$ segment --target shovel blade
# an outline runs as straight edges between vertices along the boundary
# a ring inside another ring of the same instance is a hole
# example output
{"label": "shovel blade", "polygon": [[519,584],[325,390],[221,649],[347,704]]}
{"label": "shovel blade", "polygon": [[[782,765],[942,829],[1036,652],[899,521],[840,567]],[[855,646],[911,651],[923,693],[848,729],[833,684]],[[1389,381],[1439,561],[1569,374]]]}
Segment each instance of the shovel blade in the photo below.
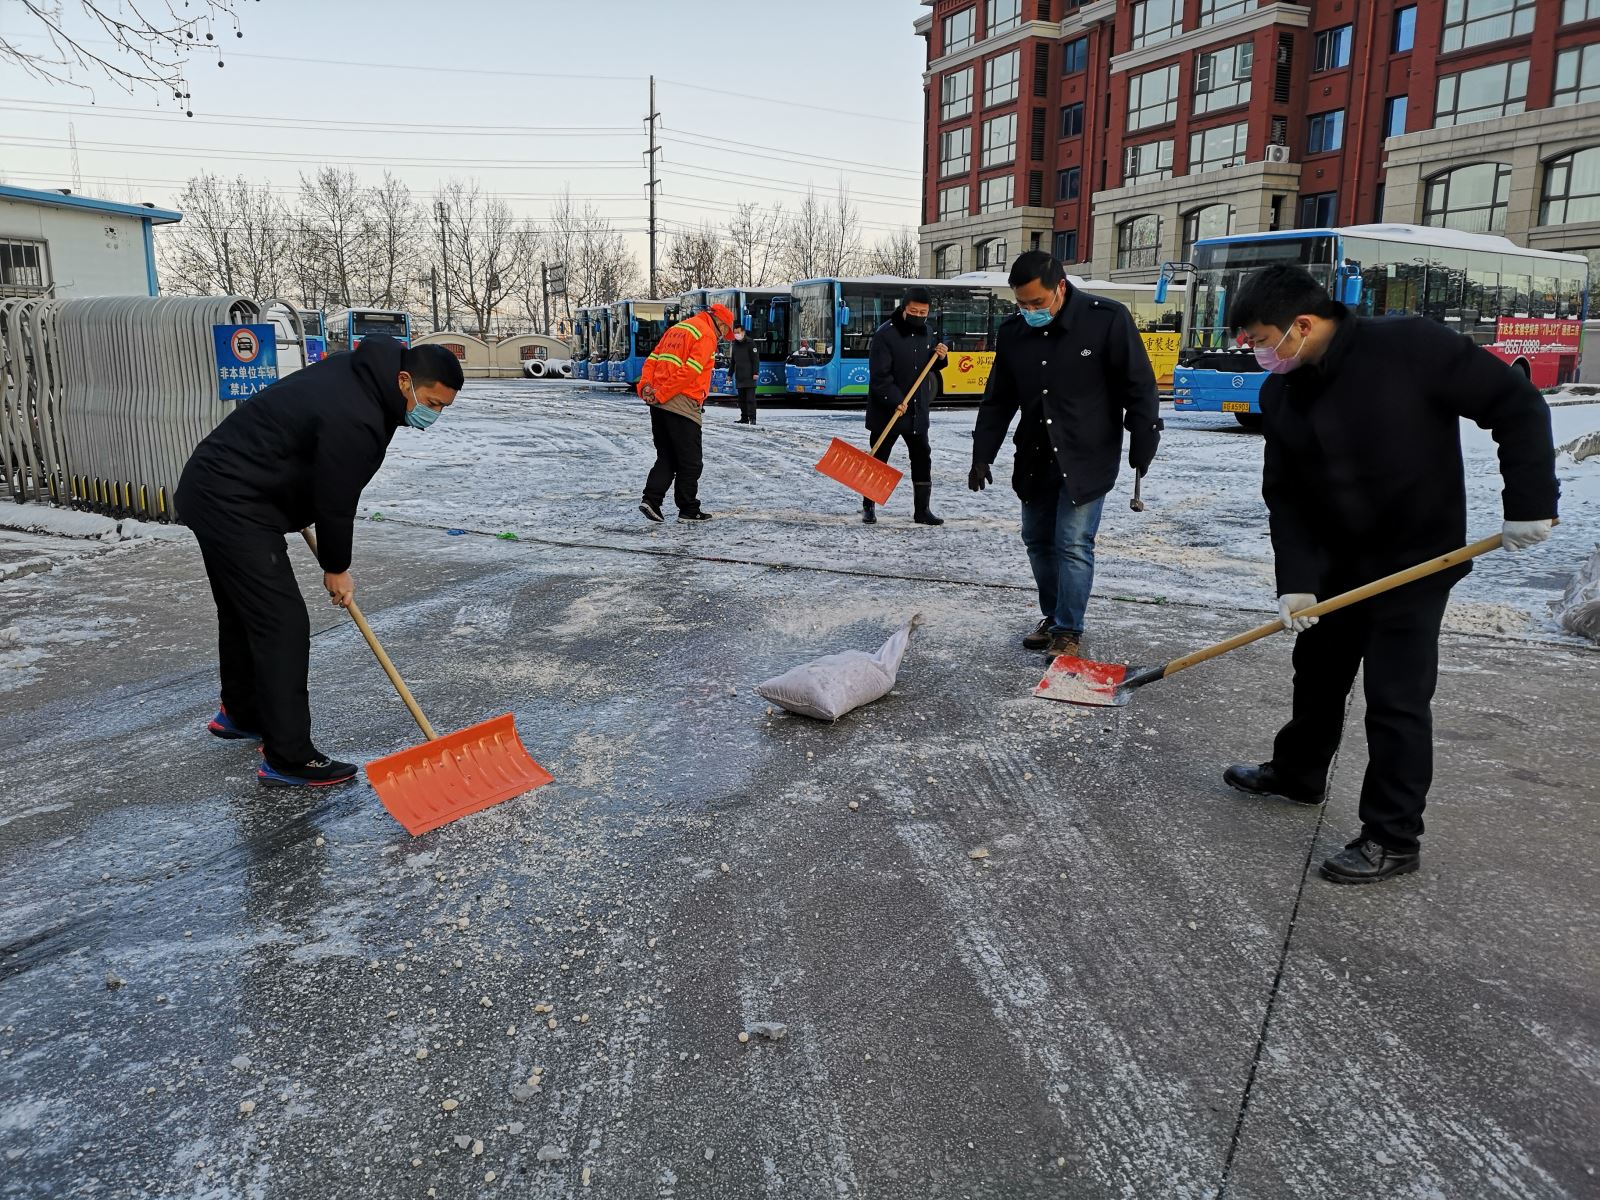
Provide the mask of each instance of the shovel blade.
{"label": "shovel blade", "polygon": [[828,449],[817,463],[816,470],[878,504],[886,503],[903,476],[902,472],[877,459],[870,454],[838,438],[833,438]]}
{"label": "shovel blade", "polygon": [[364,771],[386,809],[413,837],[552,782],[554,778],[529,755],[516,733],[513,715],[508,713],[369,762]]}
{"label": "shovel blade", "polygon": [[1124,706],[1129,703],[1132,693],[1121,686],[1129,673],[1126,665],[1101,663],[1062,654],[1050,664],[1044,678],[1034,690],[1033,696],[1086,706]]}

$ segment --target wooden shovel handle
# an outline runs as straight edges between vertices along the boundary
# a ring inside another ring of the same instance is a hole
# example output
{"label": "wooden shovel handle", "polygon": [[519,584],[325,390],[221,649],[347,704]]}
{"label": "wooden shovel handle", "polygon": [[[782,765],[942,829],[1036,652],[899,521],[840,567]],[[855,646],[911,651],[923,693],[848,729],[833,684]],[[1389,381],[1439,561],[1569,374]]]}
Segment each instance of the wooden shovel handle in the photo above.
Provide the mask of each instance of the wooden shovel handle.
{"label": "wooden shovel handle", "polygon": [[[935,362],[939,361],[939,355],[934,352],[919,374],[907,394],[908,398],[905,402],[908,407],[913,402],[917,393]],[[878,450],[887,438],[900,416],[898,405],[889,422],[873,444],[870,452],[875,458]]]}
{"label": "wooden shovel handle", "polygon": [[[1340,610],[1375,596],[1456,566],[1494,550],[1502,546],[1502,535],[1497,534],[1413,567],[1392,574],[1297,611],[1294,615],[1301,617],[1320,617]],[[1163,678],[1284,630],[1282,620],[1275,620],[1249,631],[1170,662],[1161,670],[1159,677]]]}
{"label": "wooden shovel handle", "polygon": [[[437,740],[438,736],[418,705],[409,689],[375,635],[357,604],[352,600],[347,604],[347,609],[385,673],[422,731],[429,741]],[[300,531],[315,557],[318,551],[315,536],[309,528]]]}

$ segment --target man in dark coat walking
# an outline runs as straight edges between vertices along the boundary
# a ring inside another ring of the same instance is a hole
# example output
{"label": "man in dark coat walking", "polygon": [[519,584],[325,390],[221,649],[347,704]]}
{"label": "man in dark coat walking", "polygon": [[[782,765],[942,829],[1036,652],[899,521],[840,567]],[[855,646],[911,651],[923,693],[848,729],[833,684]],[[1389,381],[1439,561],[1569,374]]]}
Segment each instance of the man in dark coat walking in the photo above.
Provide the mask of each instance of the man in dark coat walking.
{"label": "man in dark coat walking", "polygon": [[[914,396],[907,394],[932,355],[945,360],[948,349],[927,326],[932,296],[926,288],[912,285],[907,291],[903,302],[874,333],[869,346],[869,388],[865,424],[874,443],[893,419],[894,427],[875,455],[886,463],[897,440],[904,440],[910,460],[914,495],[914,522],[937,527],[945,522],[931,512],[931,446],[929,438],[931,402],[942,392],[942,380],[939,369],[930,370]],[[875,503],[863,498],[863,523],[876,524]]]}
{"label": "man in dark coat walking", "polygon": [[1016,260],[1008,277],[1020,310],[1001,324],[996,338],[996,356],[976,422],[969,487],[980,492],[993,478],[990,467],[1018,410],[1013,486],[1022,503],[1022,535],[1037,585],[1042,618],[1022,644],[1054,656],[1078,654],[1093,581],[1095,544],[1104,498],[1117,480],[1124,428],[1129,434],[1128,466],[1142,476],[1154,459],[1162,429],[1155,378],[1131,314],[1122,304],[1073,289],[1060,263],[1044,251],[1027,251]]}
{"label": "man in dark coat walking", "polygon": [[759,381],[760,365],[759,349],[742,325],[735,325],[732,331],[729,368],[733,384],[738,396],[741,415],[737,424],[756,424],[757,409],[756,388]]}
{"label": "man in dark coat walking", "polygon": [[402,424],[425,430],[453,401],[464,380],[460,362],[441,345],[408,349],[387,336],[368,336],[354,349],[295,372],[241,404],[194,450],[182,474],[175,498],[179,517],[196,535],[218,611],[221,706],[208,728],[219,738],[261,740],[264,759],[257,777],[268,786],[328,786],[352,779],[357,767],[322,754],[312,743],[308,692],[309,618],[293,572],[284,534],[315,525],[325,588],[334,604],[348,606],[355,590],[350,571],[355,516],[362,490],[379,469],[394,431]]}
{"label": "man in dark coat walking", "polygon": [[1263,494],[1269,511],[1280,619],[1296,633],[1292,718],[1277,735],[1270,762],[1228,767],[1223,779],[1236,790],[1319,806],[1326,799],[1327,775],[1342,737],[1346,701],[1359,668],[1363,674],[1369,759],[1360,795],[1361,832],[1345,849],[1322,863],[1322,875],[1337,883],[1372,883],[1418,869],[1425,803],[1433,771],[1431,702],[1436,686],[1440,629],[1450,589],[1472,568],[1470,562],[1321,618],[1295,616],[1318,601],[1460,548],[1468,540],[1460,420],[1467,417],[1491,432],[1500,449],[1505,549],[1522,550],[1550,537],[1559,497],[1549,406],[1523,373],[1441,323],[1421,317],[1356,318],[1299,266],[1275,265],[1251,275],[1233,301],[1228,323],[1246,335],[1268,377],[1259,393],[1265,439]]}

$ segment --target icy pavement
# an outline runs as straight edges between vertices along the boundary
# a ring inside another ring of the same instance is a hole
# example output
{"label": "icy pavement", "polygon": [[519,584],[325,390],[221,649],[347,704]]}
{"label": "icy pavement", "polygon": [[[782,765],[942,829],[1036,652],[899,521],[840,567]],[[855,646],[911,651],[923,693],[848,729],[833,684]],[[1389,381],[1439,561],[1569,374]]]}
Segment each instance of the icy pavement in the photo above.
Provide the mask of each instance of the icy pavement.
{"label": "icy pavement", "polygon": [[[213,611],[193,546],[164,541],[80,559],[0,585],[21,648],[0,648],[0,1196],[169,1197],[978,1197],[1593,1196],[1600,1045],[1600,785],[1593,766],[1597,653],[1549,639],[1448,636],[1437,711],[1439,762],[1423,871],[1380,889],[1339,889],[1307,872],[1352,831],[1363,759],[1358,735],[1346,743],[1326,812],[1245,800],[1219,785],[1223,763],[1261,757],[1287,703],[1288,638],[1275,638],[1144,691],[1126,710],[1081,710],[1029,698],[1042,664],[1015,644],[1032,610],[1010,496],[958,493],[970,412],[938,417],[944,530],[913,529],[899,503],[877,530],[827,521],[852,507],[796,467],[859,416],[773,411],[772,427],[709,429],[711,526],[646,529],[633,509],[647,439],[631,405],[578,388],[475,391],[429,434],[402,438],[370,497],[388,519],[359,527],[355,571],[365,609],[436,726],[451,730],[508,710],[555,784],[413,841],[360,785],[312,798],[259,790],[250,749],[203,734],[214,700]],[[1119,501],[1108,510],[1107,571],[1133,547],[1211,529],[1214,558],[1139,568],[1095,602],[1093,653],[1156,659],[1235,632],[1261,607],[1266,551],[1242,514],[1224,549],[1215,514],[1185,509],[1206,488],[1259,515],[1253,438],[1181,421],[1146,527]],[[414,744],[419,735],[347,619],[315,603],[312,684],[319,745],[364,758]],[[873,647],[915,610],[924,613],[893,694],[829,727],[770,711],[751,686],[820,652]],[[310,598],[316,570],[296,546]]]}

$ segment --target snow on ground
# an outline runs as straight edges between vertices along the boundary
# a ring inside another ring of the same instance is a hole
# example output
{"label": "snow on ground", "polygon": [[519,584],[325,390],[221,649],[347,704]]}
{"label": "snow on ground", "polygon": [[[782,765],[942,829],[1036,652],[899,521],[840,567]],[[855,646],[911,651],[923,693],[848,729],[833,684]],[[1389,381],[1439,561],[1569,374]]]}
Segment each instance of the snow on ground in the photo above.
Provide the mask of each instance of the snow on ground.
{"label": "snow on ground", "polygon": [[[443,529],[457,527],[562,542],[914,578],[984,583],[1017,590],[1018,625],[1032,616],[1032,580],[1018,533],[1017,503],[1009,488],[1009,445],[995,466],[996,486],[978,495],[965,488],[974,413],[969,409],[938,411],[933,418],[935,509],[948,523],[938,530],[911,525],[909,485],[903,483],[875,528],[860,525],[857,497],[812,469],[832,436],[863,442],[862,411],[767,406],[756,428],[734,425],[734,410],[718,406],[708,411],[702,498],[719,519],[702,528],[671,523],[651,526],[635,511],[644,476],[653,458],[645,410],[629,394],[575,383],[520,381],[472,382],[443,421],[426,434],[398,433],[383,470],[364,496],[364,513]],[[1165,603],[1231,607],[1252,612],[1272,611],[1274,587],[1264,505],[1259,495],[1262,439],[1239,429],[1231,418],[1172,413],[1160,455],[1145,485],[1146,512],[1131,513],[1128,471],[1107,501],[1100,539],[1096,594]],[[1590,553],[1600,524],[1600,460],[1562,457],[1563,524],[1553,542],[1526,555],[1490,555],[1457,590],[1446,625],[1456,632],[1568,641],[1547,610]],[[1500,482],[1494,444],[1487,433],[1464,423],[1471,535],[1482,536],[1498,530]],[[1553,409],[1558,444],[1600,428],[1600,400]]]}

